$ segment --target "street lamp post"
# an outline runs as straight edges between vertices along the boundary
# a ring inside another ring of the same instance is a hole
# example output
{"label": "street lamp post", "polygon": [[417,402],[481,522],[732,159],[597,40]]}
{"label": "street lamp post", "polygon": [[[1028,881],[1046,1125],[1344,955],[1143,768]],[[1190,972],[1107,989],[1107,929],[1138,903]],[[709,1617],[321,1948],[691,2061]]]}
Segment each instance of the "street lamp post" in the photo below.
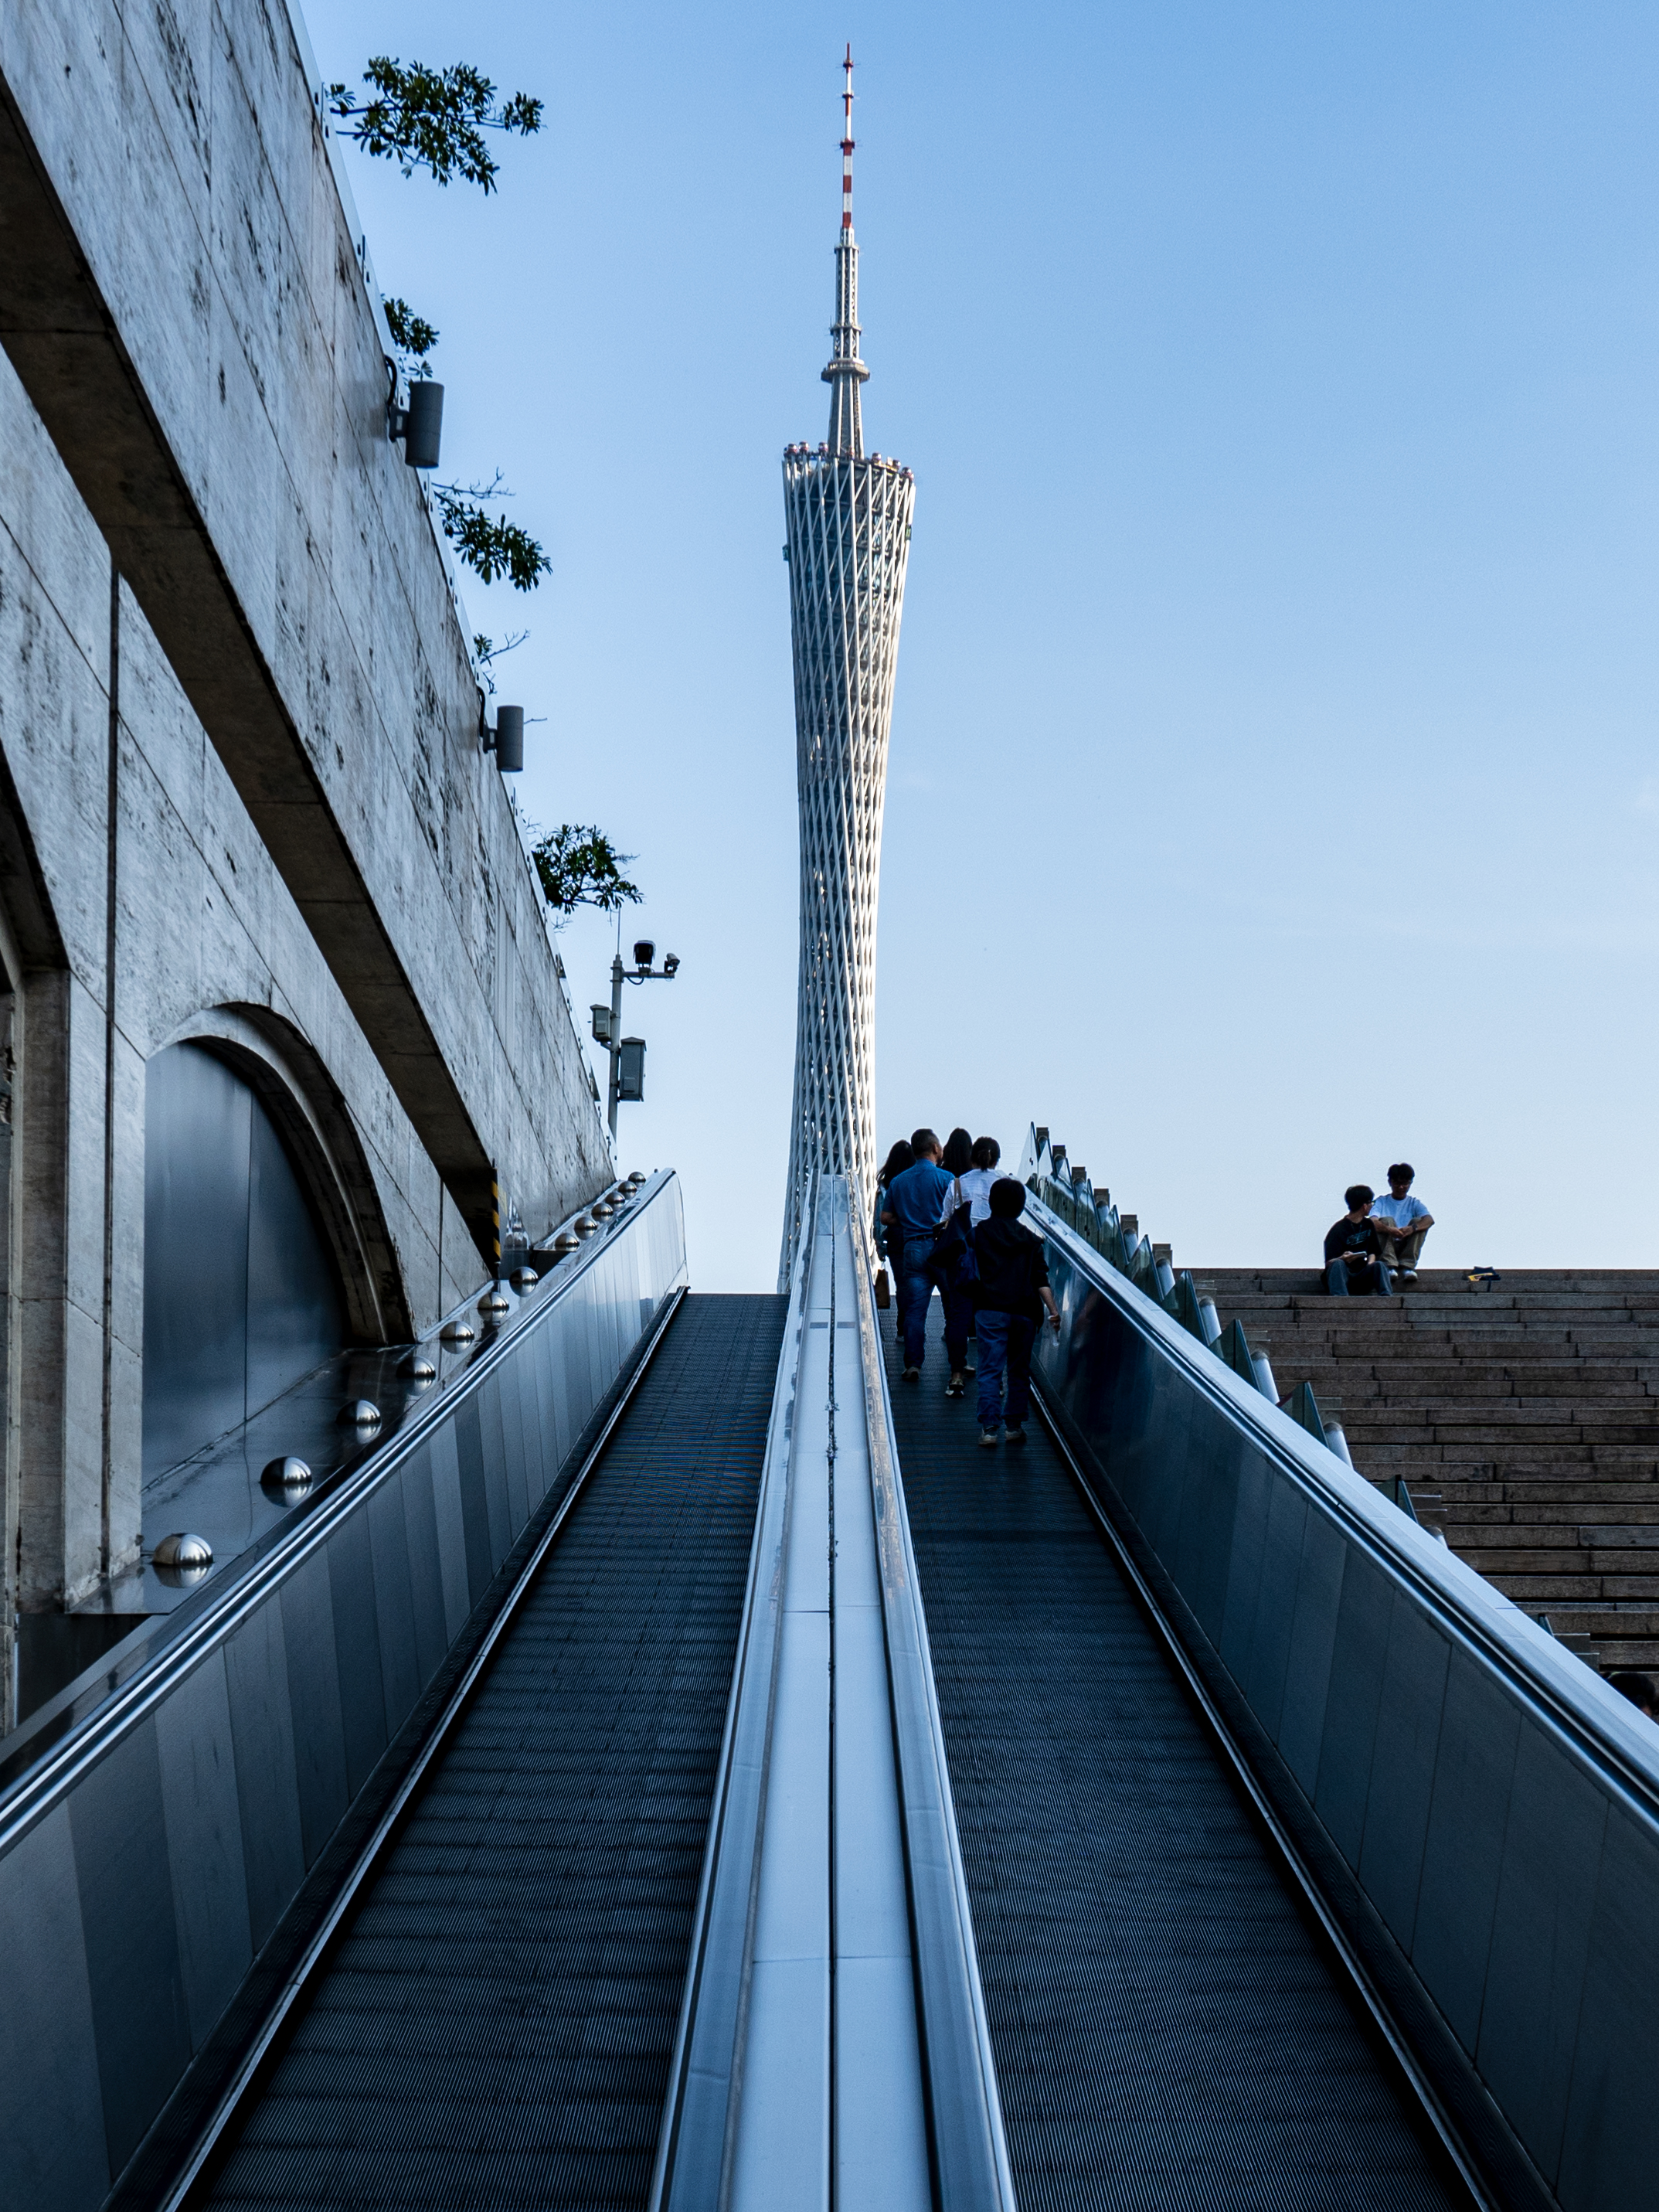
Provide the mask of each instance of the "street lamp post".
{"label": "street lamp post", "polygon": [[623,982],[638,986],[649,980],[674,980],[680,964],[678,955],[666,954],[661,969],[653,968],[656,947],[652,940],[637,940],[633,946],[635,967],[626,969],[618,952],[612,960],[611,1006],[596,1002],[591,1008],[593,1040],[608,1048],[608,1124],[613,1146],[617,1137],[618,1104],[642,1102],[644,1040],[623,1037],[620,1031]]}

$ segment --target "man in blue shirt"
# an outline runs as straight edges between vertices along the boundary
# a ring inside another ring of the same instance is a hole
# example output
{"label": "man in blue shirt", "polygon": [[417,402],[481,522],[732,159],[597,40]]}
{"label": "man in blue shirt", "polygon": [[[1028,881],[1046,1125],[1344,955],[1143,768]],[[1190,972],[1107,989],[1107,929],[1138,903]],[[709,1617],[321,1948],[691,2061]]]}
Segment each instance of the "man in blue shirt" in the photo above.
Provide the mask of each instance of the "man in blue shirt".
{"label": "man in blue shirt", "polygon": [[924,1127],[915,1131],[911,1140],[917,1161],[890,1183],[883,1217],[902,1241],[896,1269],[899,1328],[902,1336],[905,1363],[902,1380],[917,1382],[925,1353],[925,1328],[933,1285],[927,1265],[956,1180],[939,1165],[942,1148],[935,1132]]}

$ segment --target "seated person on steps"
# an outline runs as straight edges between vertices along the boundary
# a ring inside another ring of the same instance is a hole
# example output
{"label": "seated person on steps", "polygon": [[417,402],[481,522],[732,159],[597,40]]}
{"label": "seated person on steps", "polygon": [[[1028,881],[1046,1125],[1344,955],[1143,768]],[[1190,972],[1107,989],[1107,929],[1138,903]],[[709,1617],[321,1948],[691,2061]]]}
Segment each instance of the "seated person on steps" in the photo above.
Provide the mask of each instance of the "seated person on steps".
{"label": "seated person on steps", "polygon": [[1434,1220],[1423,1201],[1410,1194],[1415,1170],[1407,1163],[1397,1163],[1388,1169],[1389,1195],[1372,1200],[1371,1213],[1378,1229],[1381,1258],[1388,1267],[1398,1269],[1402,1282],[1413,1285],[1417,1279],[1417,1260],[1425,1237]]}
{"label": "seated person on steps", "polygon": [[1392,1295],[1393,1286],[1389,1273],[1381,1257],[1379,1225],[1370,1217],[1374,1194],[1368,1185],[1352,1185],[1344,1193],[1347,1212],[1333,1225],[1323,1242],[1328,1289],[1334,1295]]}

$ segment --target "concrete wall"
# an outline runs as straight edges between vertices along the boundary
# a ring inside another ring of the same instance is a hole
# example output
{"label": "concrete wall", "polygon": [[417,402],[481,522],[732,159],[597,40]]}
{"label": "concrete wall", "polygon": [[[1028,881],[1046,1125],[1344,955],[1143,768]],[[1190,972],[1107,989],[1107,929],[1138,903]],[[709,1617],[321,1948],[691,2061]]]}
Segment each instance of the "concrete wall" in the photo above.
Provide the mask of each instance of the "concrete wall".
{"label": "concrete wall", "polygon": [[465,641],[418,483],[385,435],[386,376],[380,331],[336,185],[311,84],[281,0],[35,1],[0,15],[0,338],[428,1152],[480,1237],[492,1164],[538,1217],[554,1218],[603,1177],[603,1147],[544,934],[532,909],[507,797],[477,736],[477,702]]}
{"label": "concrete wall", "polygon": [[276,1104],[333,1238],[356,1334],[387,1341],[424,1329],[481,1274],[492,1168],[537,1235],[609,1180],[609,1158],[572,1013],[501,777],[477,744],[477,699],[459,607],[418,482],[386,438],[380,331],[283,0],[38,1],[0,12],[0,959],[12,984],[18,1080],[1,1351],[6,1392],[4,1665],[15,1610],[78,1602],[135,1559],[140,1540],[144,1063],[181,1036],[206,1036]]}

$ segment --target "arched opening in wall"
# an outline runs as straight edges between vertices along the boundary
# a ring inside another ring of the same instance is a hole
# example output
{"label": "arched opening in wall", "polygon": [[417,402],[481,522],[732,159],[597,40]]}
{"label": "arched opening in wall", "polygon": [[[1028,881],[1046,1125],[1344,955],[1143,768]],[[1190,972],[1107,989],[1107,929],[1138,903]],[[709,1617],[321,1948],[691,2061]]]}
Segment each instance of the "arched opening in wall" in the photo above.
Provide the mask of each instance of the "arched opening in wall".
{"label": "arched opening in wall", "polygon": [[259,1097],[225,1059],[196,1042],[170,1045],[149,1060],[146,1072],[143,1399],[143,1472],[146,1481],[241,1424],[347,1343],[349,1318],[341,1280],[315,1206],[287,1143]]}

